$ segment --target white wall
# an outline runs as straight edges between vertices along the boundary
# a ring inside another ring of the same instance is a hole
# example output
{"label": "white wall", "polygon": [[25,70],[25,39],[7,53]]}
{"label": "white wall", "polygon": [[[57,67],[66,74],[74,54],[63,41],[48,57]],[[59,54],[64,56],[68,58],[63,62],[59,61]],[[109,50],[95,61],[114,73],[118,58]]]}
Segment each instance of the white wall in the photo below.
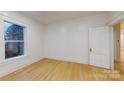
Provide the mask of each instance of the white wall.
{"label": "white wall", "polygon": [[[37,61],[38,60],[43,58],[44,57],[48,58],[64,60],[82,63],[88,64],[88,34],[89,28],[96,27],[105,26],[108,21],[108,15],[104,14],[95,15],[91,15],[84,18],[73,19],[71,20],[58,22],[49,24],[45,26],[31,19],[16,12],[0,12],[0,51],[1,49],[0,56],[0,76],[2,76],[6,74],[14,71],[27,65]],[[27,55],[24,57],[18,58],[13,60],[7,61],[4,60],[4,50],[3,33],[3,29],[2,25],[3,19],[6,19],[11,20],[16,23],[16,22],[23,25],[24,24],[27,28]]]}
{"label": "white wall", "polygon": [[121,50],[124,50],[124,28],[123,31],[121,33]]}
{"label": "white wall", "polygon": [[88,63],[88,41],[88,34],[89,28],[96,27],[105,26],[105,25],[108,21],[108,15],[104,14],[101,14],[97,15],[92,15],[88,17],[75,19],[67,21],[60,22],[49,24],[46,26],[45,37],[44,56],[48,58],[64,60],[77,62],[82,63]]}
{"label": "white wall", "polygon": [[[3,50],[0,53],[0,76],[2,76],[6,74],[14,71],[24,66],[33,63],[31,62],[35,62],[43,58],[43,35],[44,29],[42,24],[38,23],[33,20],[31,20],[31,19],[21,15],[19,13],[15,12],[1,12],[0,15],[0,50]],[[6,61],[4,59],[4,50],[3,33],[3,29],[2,25],[3,19],[12,20],[13,22],[21,24],[26,26],[27,30],[26,29],[27,37],[27,42],[26,46],[27,50],[26,52],[27,52],[25,56],[23,57],[12,60]],[[3,16],[4,15],[6,16]]]}

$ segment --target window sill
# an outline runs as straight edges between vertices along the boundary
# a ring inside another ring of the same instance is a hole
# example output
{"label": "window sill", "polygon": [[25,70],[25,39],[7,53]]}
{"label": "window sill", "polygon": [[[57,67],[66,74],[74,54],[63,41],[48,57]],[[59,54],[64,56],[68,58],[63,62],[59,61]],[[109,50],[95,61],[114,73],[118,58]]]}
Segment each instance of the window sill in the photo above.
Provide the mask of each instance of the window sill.
{"label": "window sill", "polygon": [[23,58],[27,56],[28,55],[23,55],[19,56],[11,58],[5,59],[4,62],[12,61],[15,60]]}

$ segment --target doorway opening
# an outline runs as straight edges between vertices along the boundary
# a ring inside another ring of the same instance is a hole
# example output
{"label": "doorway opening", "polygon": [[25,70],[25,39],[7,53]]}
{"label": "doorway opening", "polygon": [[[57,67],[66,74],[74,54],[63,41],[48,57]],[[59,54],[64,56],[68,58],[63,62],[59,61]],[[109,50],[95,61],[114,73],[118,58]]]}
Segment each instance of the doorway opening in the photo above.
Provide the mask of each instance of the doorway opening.
{"label": "doorway opening", "polygon": [[113,25],[114,37],[114,55],[115,65],[115,69],[117,69],[123,72],[124,72],[124,20],[122,20],[117,23]]}
{"label": "doorway opening", "polygon": [[120,21],[120,22],[113,25],[114,33],[114,46],[115,44],[114,50],[115,54],[114,52],[114,58],[116,62],[124,62],[124,21]]}

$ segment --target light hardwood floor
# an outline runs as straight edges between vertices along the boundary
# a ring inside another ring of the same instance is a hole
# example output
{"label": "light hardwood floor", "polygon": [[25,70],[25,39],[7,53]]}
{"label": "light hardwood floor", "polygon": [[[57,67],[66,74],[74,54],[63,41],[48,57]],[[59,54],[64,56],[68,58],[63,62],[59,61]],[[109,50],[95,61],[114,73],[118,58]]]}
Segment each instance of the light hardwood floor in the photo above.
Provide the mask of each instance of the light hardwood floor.
{"label": "light hardwood floor", "polygon": [[80,80],[124,80],[124,73],[123,67],[124,69],[124,63],[119,62],[115,62],[115,71],[113,71],[105,69],[92,66],[87,65],[85,64],[81,64],[68,62],[56,60],[46,59],[44,59],[40,61],[32,64],[22,69],[12,73],[8,75],[1,78],[0,79],[1,80],[18,80],[16,81],[25,80],[23,81],[30,80],[44,80],[46,81],[53,80],[51,81],[55,80],[55,81],[59,80],[64,81],[71,80],[75,81]]}

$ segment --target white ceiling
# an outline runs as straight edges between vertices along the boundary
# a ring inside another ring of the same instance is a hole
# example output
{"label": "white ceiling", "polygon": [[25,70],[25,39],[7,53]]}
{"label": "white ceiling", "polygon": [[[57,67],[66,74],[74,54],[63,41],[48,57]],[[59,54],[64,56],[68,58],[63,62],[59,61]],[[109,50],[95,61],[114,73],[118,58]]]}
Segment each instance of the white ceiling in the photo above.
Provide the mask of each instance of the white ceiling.
{"label": "white ceiling", "polygon": [[58,21],[66,20],[74,18],[82,17],[92,15],[103,13],[109,13],[107,12],[106,12],[102,11],[104,12],[100,11],[27,11],[23,12],[19,12],[22,14],[31,18],[44,24],[46,24]]}

